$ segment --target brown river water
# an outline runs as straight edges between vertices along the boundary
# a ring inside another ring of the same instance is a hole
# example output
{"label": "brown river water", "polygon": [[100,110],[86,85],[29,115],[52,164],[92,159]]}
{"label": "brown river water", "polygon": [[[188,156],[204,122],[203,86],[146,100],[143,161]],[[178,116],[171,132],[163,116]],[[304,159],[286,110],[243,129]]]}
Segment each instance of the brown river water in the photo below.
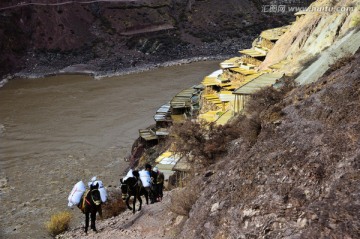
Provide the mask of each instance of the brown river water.
{"label": "brown river water", "polygon": [[[105,186],[117,187],[119,179],[127,166],[124,157],[129,151],[133,142],[138,136],[138,130],[146,127],[154,123],[153,116],[159,107],[170,100],[178,92],[195,84],[199,84],[204,77],[219,68],[219,61],[208,61],[157,69],[135,74],[96,80],[89,76],[79,75],[62,75],[36,79],[18,79],[12,80],[0,89],[0,215],[0,238],[50,238],[45,229],[44,225],[54,213],[65,210],[70,210],[67,206],[67,198],[74,184],[80,180],[87,182],[94,175],[103,181]],[[77,227],[81,225],[83,217],[79,209],[75,208],[71,210],[75,216],[73,224]]]}

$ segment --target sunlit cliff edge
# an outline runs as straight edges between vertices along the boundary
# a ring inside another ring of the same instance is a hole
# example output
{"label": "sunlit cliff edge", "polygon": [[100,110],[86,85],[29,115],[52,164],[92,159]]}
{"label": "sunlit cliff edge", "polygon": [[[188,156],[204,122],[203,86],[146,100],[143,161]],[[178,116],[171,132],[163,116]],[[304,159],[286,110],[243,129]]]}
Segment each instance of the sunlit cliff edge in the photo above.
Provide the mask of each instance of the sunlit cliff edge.
{"label": "sunlit cliff edge", "polygon": [[[288,75],[298,74],[312,63],[317,62],[317,66],[315,66],[315,72],[308,76],[309,70],[304,71],[301,76],[296,80],[302,83],[308,83],[312,81],[316,81],[336,60],[348,55],[352,55],[356,52],[360,45],[358,29],[360,12],[359,2],[353,1],[328,1],[316,1],[309,7],[307,11],[297,13],[297,20],[275,45],[273,49],[269,52],[265,60],[260,67],[263,69],[282,61],[284,62],[284,67],[280,70]],[[342,9],[342,11],[326,11],[326,7],[336,9]],[[323,66],[318,64],[323,61]]]}

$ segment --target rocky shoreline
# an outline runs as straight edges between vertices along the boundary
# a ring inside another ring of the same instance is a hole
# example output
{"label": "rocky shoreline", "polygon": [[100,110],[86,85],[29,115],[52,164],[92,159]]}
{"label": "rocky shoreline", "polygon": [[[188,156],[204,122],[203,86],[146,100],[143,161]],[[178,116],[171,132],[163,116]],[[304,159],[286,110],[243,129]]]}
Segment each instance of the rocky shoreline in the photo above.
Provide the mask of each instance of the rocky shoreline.
{"label": "rocky shoreline", "polygon": [[231,55],[220,55],[218,56],[213,56],[193,57],[170,61],[155,63],[149,63],[142,65],[133,67],[123,68],[119,70],[115,71],[108,71],[98,70],[94,67],[88,64],[81,64],[71,65],[64,68],[47,72],[45,70],[43,73],[31,72],[21,71],[12,75],[9,75],[1,81],[7,81],[16,78],[27,78],[31,79],[40,78],[56,75],[65,74],[79,74],[90,75],[97,79],[108,77],[112,77],[125,75],[143,72],[163,67],[167,67],[187,64],[200,61],[219,60],[227,59]]}
{"label": "rocky shoreline", "polygon": [[109,77],[119,76],[148,71],[153,69],[172,66],[187,64],[194,62],[214,60],[223,60],[233,56],[240,49],[244,49],[251,46],[251,36],[248,36],[243,39],[229,40],[212,44],[205,43],[204,45],[195,47],[191,50],[195,53],[190,53],[188,49],[183,49],[183,47],[178,47],[177,52],[182,52],[182,55],[175,55],[173,51],[167,54],[141,55],[131,52],[124,52],[118,53],[120,57],[101,58],[93,58],[84,54],[76,54],[76,52],[66,53],[54,53],[50,52],[42,53],[29,52],[23,59],[25,63],[23,68],[15,72],[4,75],[0,81],[0,87],[4,86],[9,80],[20,78],[34,79],[63,74],[79,74],[90,75],[97,79]]}
{"label": "rocky shoreline", "polygon": [[139,73],[159,68],[166,67],[188,64],[190,63],[203,61],[222,60],[229,58],[232,55],[215,55],[213,56],[203,56],[186,58],[163,62],[145,63],[147,64],[142,65],[124,68],[114,71],[101,70],[89,64],[80,64],[70,65],[60,69],[51,69],[51,68],[40,73],[37,71],[32,71],[28,69],[23,70],[18,72],[14,74],[9,74],[4,77],[0,81],[0,88],[4,86],[10,80],[18,78],[24,78],[31,79],[42,78],[50,76],[71,74],[72,75],[76,74],[89,75],[93,77],[98,80],[103,78],[120,76]]}

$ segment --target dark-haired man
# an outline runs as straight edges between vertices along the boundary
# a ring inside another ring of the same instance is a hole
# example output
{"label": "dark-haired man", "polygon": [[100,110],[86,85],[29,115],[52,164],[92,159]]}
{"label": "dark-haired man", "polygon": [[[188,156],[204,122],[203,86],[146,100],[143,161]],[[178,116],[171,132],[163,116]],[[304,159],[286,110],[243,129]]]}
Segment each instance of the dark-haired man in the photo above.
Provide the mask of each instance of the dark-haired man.
{"label": "dark-haired man", "polygon": [[151,204],[153,204],[156,200],[156,189],[157,173],[152,170],[152,166],[150,164],[146,164],[145,166],[145,170],[149,172],[151,181],[151,185],[149,189],[147,189],[148,191]]}

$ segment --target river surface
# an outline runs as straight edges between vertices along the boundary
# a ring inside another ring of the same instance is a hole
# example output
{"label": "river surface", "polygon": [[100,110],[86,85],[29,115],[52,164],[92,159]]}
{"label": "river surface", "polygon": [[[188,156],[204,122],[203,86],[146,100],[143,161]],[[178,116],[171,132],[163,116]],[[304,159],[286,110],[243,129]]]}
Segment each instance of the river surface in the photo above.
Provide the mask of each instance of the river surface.
{"label": "river surface", "polygon": [[[62,75],[37,79],[18,79],[12,80],[0,89],[0,215],[0,238],[50,238],[45,229],[44,225],[54,213],[68,209],[67,198],[74,184],[80,180],[87,182],[93,175],[103,181],[105,186],[118,186],[118,181],[127,166],[123,158],[130,151],[132,143],[138,136],[138,131],[154,123],[153,116],[159,107],[170,100],[178,92],[195,84],[199,84],[204,77],[219,68],[219,61],[208,61],[157,69],[140,73],[96,80],[89,76],[77,75]],[[76,207],[72,212],[78,220],[84,216]]]}

